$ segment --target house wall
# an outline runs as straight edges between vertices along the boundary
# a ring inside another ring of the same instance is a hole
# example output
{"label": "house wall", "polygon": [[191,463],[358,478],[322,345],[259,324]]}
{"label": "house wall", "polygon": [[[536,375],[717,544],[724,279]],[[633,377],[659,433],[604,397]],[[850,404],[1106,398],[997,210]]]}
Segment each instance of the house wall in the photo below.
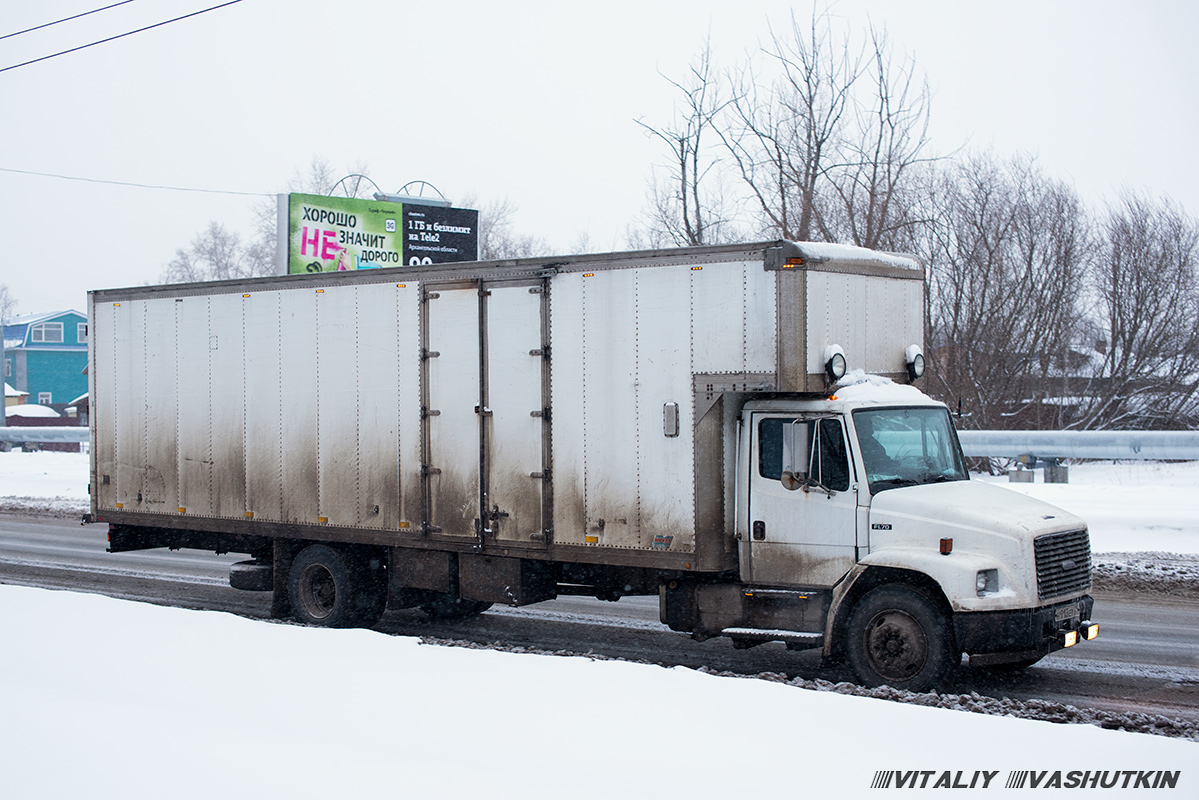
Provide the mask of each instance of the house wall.
{"label": "house wall", "polygon": [[[27,320],[18,325],[5,326],[5,337],[22,341],[17,347],[8,347],[5,352],[5,359],[10,362],[8,383],[20,391],[28,392],[27,403],[38,403],[40,394],[49,392],[51,404],[63,405],[87,392],[87,376],[82,373],[87,361],[87,341],[80,341],[78,325],[86,322],[86,318],[77,312],[65,312],[60,314]],[[61,322],[63,330],[63,342],[33,342],[30,330],[35,324]]]}
{"label": "house wall", "polygon": [[29,402],[37,403],[41,393],[51,392],[51,402],[55,404],[68,403],[88,391],[87,376],[82,373],[87,363],[87,350],[26,350],[18,352],[19,369],[17,379],[25,384],[16,388],[29,392]]}

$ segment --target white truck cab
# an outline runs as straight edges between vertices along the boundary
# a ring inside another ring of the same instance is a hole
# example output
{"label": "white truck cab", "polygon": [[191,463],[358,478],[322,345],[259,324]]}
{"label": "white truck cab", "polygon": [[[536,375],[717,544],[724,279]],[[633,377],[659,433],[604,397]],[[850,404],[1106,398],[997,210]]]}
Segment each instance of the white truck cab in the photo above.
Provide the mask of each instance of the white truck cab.
{"label": "white truck cab", "polygon": [[[738,517],[741,580],[753,596],[799,592],[820,598],[825,610],[822,629],[807,644],[823,646],[827,655],[845,655],[865,682],[922,688],[935,684],[963,651],[979,664],[1024,666],[1059,648],[1098,634],[1091,617],[1089,540],[1085,522],[1068,512],[1003,488],[970,480],[948,409],[914,387],[860,374],[847,377],[827,398],[751,400],[743,407],[738,450]],[[755,640],[739,623],[727,635]]]}

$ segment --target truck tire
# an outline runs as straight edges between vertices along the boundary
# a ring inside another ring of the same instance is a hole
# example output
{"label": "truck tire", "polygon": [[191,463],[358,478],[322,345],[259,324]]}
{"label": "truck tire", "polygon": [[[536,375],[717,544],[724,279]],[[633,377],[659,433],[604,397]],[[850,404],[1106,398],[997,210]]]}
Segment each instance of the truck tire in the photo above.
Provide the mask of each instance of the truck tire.
{"label": "truck tire", "polygon": [[321,544],[313,544],[301,551],[294,560],[288,578],[288,595],[295,619],[303,624],[326,627],[368,627],[376,623],[383,613],[386,602],[386,580],[382,573],[374,574],[365,563],[351,553]]}
{"label": "truck tire", "polygon": [[910,588],[893,585],[884,585],[871,590],[854,607],[848,621],[846,652],[850,666],[863,684],[872,687],[885,685],[915,692],[929,691],[939,684],[952,666],[953,656],[947,619],[926,596]]}

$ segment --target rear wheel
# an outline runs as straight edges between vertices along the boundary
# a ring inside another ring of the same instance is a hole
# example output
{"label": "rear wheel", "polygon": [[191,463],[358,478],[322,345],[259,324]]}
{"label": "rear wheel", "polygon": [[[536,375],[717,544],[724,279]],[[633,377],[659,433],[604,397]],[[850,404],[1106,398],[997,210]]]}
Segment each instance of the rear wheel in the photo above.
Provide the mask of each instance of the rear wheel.
{"label": "rear wheel", "polygon": [[872,687],[886,685],[899,689],[921,692],[934,688],[944,677],[952,665],[953,653],[946,618],[925,595],[906,587],[887,585],[872,590],[861,599],[851,613],[848,624],[847,654],[850,665],[862,683]]}
{"label": "rear wheel", "polygon": [[289,576],[289,598],[296,620],[304,624],[328,627],[370,626],[376,623],[382,614],[386,603],[386,581],[381,569],[372,570],[368,560],[346,551],[335,549],[326,545],[315,544],[305,548],[294,560]]}

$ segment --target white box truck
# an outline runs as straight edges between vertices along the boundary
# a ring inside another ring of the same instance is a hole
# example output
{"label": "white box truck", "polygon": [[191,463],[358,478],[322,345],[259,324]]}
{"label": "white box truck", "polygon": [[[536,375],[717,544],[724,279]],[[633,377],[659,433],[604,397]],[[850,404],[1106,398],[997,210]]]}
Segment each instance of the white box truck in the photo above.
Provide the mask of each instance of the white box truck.
{"label": "white box truck", "polygon": [[923,369],[924,279],[918,259],[845,246],[771,243],[461,264],[95,291],[90,293],[91,521],[108,522],[111,552],[160,547],[246,553],[229,578],[236,588],[274,591],[273,613],[320,626],[372,625],[386,608],[419,607],[434,616],[475,615],[494,603],[524,605],[576,593],[605,599],[657,594],[664,624],[702,639],[724,635],[741,647],[774,640],[847,660],[863,683],[923,690],[935,686],[964,652],[981,664],[1022,665],[1098,632],[1091,618],[1089,537],[1082,519],[1007,490],[970,481],[948,410],[910,385]]}

